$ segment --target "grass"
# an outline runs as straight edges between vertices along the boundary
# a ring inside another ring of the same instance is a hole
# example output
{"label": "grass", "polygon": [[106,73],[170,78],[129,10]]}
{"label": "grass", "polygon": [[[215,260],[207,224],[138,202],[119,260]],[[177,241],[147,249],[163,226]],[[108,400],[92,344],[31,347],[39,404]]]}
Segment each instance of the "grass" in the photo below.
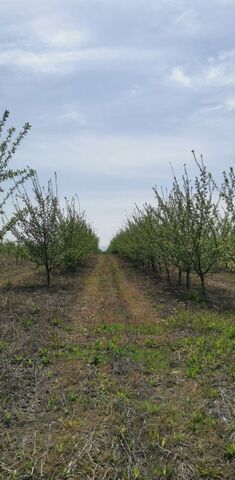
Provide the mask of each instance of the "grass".
{"label": "grass", "polygon": [[6,342],[2,340],[0,340],[0,354],[3,352],[6,347]]}
{"label": "grass", "polygon": [[[0,479],[7,480],[28,478],[32,480],[71,480],[75,478],[105,480],[203,480],[232,480],[235,449],[233,438],[233,392],[231,387],[233,379],[232,364],[235,334],[233,313],[222,314],[200,305],[185,304],[165,295],[155,283],[153,287],[143,274],[138,274],[107,255],[98,257],[82,278],[75,275],[66,290],[60,289],[47,292],[43,289],[9,293],[10,297],[6,308],[0,315],[3,335],[0,342],[1,365],[0,436]],[[4,304],[6,292],[2,291],[0,298]],[[159,296],[161,307],[155,302]],[[141,293],[144,284],[146,294]]]}
{"label": "grass", "polygon": [[110,324],[104,323],[98,326],[96,330],[97,335],[102,333],[106,335],[115,336],[119,335],[120,337],[124,333],[133,333],[147,335],[158,335],[162,334],[164,330],[164,326],[160,324],[156,323],[149,323],[151,324],[146,323],[135,325],[137,324],[133,324],[127,323],[129,324],[119,322],[119,323],[114,322]]}
{"label": "grass", "polygon": [[168,324],[168,329],[181,331],[183,334],[173,345],[179,351],[181,351],[184,358],[186,369],[186,374],[191,378],[195,378],[200,374],[209,374],[221,369],[226,373],[234,375],[233,365],[235,341],[235,328],[233,315],[222,316],[221,314],[211,312],[199,311],[193,313],[182,310],[169,317]]}

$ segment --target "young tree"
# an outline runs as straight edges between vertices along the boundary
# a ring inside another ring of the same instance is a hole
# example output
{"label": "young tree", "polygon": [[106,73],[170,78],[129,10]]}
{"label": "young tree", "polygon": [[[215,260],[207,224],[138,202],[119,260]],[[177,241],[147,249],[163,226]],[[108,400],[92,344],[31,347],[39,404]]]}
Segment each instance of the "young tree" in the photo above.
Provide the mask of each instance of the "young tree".
{"label": "young tree", "polygon": [[163,269],[166,273],[168,282],[172,281],[171,280],[170,271],[170,267],[172,264],[172,243],[171,236],[169,230],[169,220],[168,216],[169,214],[168,195],[161,192],[161,194],[154,187],[155,196],[157,200],[157,206],[153,208],[150,204],[145,206],[146,216],[146,225],[148,228],[148,235],[149,241],[151,245],[151,250],[153,251],[154,265],[157,270],[157,267],[162,274]]}
{"label": "young tree", "polygon": [[225,214],[222,220],[222,254],[227,264],[235,266],[235,173],[232,167],[228,172],[223,171],[223,182],[220,195],[223,200],[225,204]]}
{"label": "young tree", "polygon": [[12,232],[20,243],[26,247],[29,253],[30,258],[38,265],[44,266],[46,272],[47,286],[50,287],[51,279],[51,271],[61,263],[61,239],[59,226],[60,226],[61,213],[59,203],[56,178],[55,179],[55,188],[51,179],[46,189],[41,187],[36,173],[33,174],[32,181],[32,187],[33,197],[32,199],[23,187],[19,188],[15,201],[15,206],[17,214],[17,224],[12,227]]}
{"label": "young tree", "polygon": [[194,270],[200,278],[203,293],[205,294],[205,275],[211,271],[217,266],[220,256],[220,228],[218,204],[214,197],[215,191],[215,184],[211,175],[204,164],[202,157],[200,164],[197,160],[194,152],[193,152],[196,163],[199,169],[199,175],[195,179],[195,191],[193,195],[192,210],[192,223],[191,227],[192,243],[192,250],[191,257]]}
{"label": "young tree", "polygon": [[[9,115],[9,111],[6,110],[3,114],[0,120],[0,215],[4,216],[6,203],[8,199],[17,187],[25,181],[28,177],[32,175],[32,170],[28,169],[15,169],[10,168],[9,164],[16,151],[23,139],[31,128],[31,125],[27,122],[22,129],[17,135],[15,127],[11,127],[6,131],[6,126]],[[12,217],[11,219],[0,224],[0,240],[2,240],[6,232],[10,229],[12,221]]]}
{"label": "young tree", "polygon": [[174,266],[178,268],[178,282],[180,286],[182,282],[182,273],[186,273],[186,288],[190,289],[190,275],[193,269],[192,262],[192,239],[191,235],[192,221],[192,188],[190,179],[186,168],[185,166],[182,178],[182,184],[181,186],[174,174],[172,191],[169,196],[170,198],[170,214],[169,223],[170,233],[172,241],[172,262]]}
{"label": "young tree", "polygon": [[70,202],[67,198],[66,203],[65,210],[62,212],[60,222],[60,236],[62,251],[62,263],[65,268],[75,269],[77,265],[81,263],[87,256],[98,251],[98,239],[90,225],[88,224],[85,216],[85,212],[80,212],[79,205],[76,201],[78,197],[73,197]]}

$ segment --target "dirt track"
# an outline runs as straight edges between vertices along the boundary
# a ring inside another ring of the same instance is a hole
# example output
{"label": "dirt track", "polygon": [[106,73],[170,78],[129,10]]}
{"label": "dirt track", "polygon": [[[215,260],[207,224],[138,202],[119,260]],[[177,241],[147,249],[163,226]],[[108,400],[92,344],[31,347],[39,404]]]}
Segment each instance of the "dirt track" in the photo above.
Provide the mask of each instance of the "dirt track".
{"label": "dirt track", "polygon": [[149,299],[145,297],[144,292],[138,284],[133,275],[130,277],[126,274],[125,270],[121,265],[121,261],[117,257],[110,255],[100,255],[97,260],[96,266],[92,271],[86,282],[82,298],[78,303],[84,304],[84,310],[85,314],[83,319],[83,323],[89,322],[90,327],[97,323],[108,322],[135,322],[139,323],[148,322],[158,322],[159,318]]}

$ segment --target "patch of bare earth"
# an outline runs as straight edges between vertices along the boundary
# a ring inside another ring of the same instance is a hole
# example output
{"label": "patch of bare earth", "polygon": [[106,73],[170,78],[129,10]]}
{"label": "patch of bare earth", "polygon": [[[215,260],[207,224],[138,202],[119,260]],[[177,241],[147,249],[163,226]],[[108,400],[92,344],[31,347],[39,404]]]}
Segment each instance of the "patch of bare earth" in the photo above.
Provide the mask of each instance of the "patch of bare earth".
{"label": "patch of bare earth", "polygon": [[[29,479],[60,480],[64,479],[93,480],[224,479],[233,480],[233,450],[231,368],[232,316],[220,319],[208,312],[208,320],[200,313],[181,304],[155,280],[135,270],[114,255],[98,255],[73,276],[56,276],[51,291],[39,287],[37,273],[28,271],[31,284],[5,286],[7,279],[5,274],[0,291],[1,313],[1,383],[0,478],[8,480]],[[212,352],[218,347],[217,360]],[[21,279],[25,280],[23,271]]]}

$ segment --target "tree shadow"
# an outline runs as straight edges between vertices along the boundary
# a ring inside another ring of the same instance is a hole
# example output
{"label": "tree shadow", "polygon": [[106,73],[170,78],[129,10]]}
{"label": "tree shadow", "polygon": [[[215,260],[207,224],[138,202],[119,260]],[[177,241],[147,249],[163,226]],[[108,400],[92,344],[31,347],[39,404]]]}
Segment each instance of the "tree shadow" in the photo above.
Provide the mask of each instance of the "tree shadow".
{"label": "tree shadow", "polygon": [[218,283],[217,286],[215,283],[211,284],[209,275],[206,281],[206,297],[204,294],[198,282],[197,285],[197,279],[193,279],[193,281],[190,290],[187,290],[185,285],[178,286],[177,281],[177,276],[173,274],[171,282],[168,282],[164,276],[155,271],[150,271],[143,267],[122,258],[122,260],[125,264],[129,268],[145,277],[150,279],[153,287],[152,294],[155,301],[157,301],[156,294],[162,294],[169,299],[169,305],[171,302],[171,298],[196,308],[203,308],[217,311],[221,313],[226,312],[235,314],[235,290],[233,287],[233,283],[228,283],[227,287],[223,284]]}

